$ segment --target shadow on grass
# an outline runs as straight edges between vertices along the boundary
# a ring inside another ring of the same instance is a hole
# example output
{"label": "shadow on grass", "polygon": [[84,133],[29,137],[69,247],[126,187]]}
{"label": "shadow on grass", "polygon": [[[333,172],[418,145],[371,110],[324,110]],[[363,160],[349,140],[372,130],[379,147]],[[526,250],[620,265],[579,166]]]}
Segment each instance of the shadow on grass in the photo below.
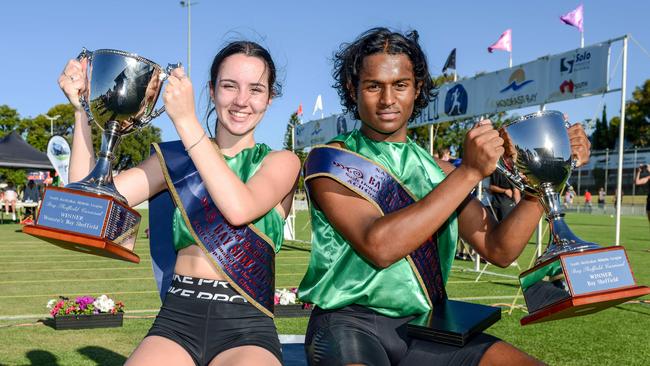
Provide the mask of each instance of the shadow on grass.
{"label": "shadow on grass", "polygon": [[53,329],[55,329],[55,323],[53,318],[43,318],[45,319],[40,319],[36,322],[43,323],[43,325],[44,325]]}
{"label": "shadow on grass", "polygon": [[126,362],[127,358],[119,354],[107,349],[101,347],[95,346],[88,346],[78,349],[79,353],[94,361],[98,366],[105,366],[122,365]]}
{"label": "shadow on grass", "polygon": [[57,357],[49,351],[39,350],[33,350],[26,353],[26,357],[30,360],[30,365],[48,365],[57,366],[59,365]]}
{"label": "shadow on grass", "polygon": [[645,303],[641,303],[636,305],[641,305],[641,309],[643,309],[643,310],[632,309],[631,307],[624,307],[620,305],[615,306],[616,309],[619,310],[625,311],[647,316],[650,316],[650,313],[646,307],[644,310],[642,306],[647,304]]}

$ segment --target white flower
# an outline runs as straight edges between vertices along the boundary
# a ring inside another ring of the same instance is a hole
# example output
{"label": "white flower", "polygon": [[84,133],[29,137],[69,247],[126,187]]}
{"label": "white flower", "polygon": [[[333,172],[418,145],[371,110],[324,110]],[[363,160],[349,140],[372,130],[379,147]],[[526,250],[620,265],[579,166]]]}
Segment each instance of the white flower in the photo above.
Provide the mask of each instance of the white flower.
{"label": "white flower", "polygon": [[57,300],[56,299],[52,299],[48,301],[47,305],[47,309],[52,309],[57,302]]}
{"label": "white flower", "polygon": [[296,302],[296,294],[292,292],[289,292],[286,296],[287,299],[289,304],[295,304]]}
{"label": "white flower", "polygon": [[113,310],[115,305],[114,301],[106,296],[107,295],[100,295],[93,303],[93,305],[101,312],[109,312]]}

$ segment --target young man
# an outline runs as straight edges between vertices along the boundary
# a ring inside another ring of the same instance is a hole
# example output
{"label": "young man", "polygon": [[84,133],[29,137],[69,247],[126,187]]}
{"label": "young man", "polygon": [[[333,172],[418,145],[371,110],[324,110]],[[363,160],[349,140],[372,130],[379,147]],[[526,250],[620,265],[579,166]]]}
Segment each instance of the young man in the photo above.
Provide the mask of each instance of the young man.
{"label": "young man", "polygon": [[[536,198],[524,198],[506,219],[497,225],[492,217],[478,201],[468,195],[479,181],[493,172],[497,161],[504,151],[503,141],[489,121],[483,121],[467,133],[462,164],[457,168],[446,162],[434,162],[430,155],[407,137],[407,122],[416,117],[429,101],[433,87],[424,54],[417,42],[417,32],[402,35],[383,28],[369,30],[352,43],[344,45],[336,55],[334,77],[344,108],[362,121],[362,128],[335,138],[328,146],[313,149],[305,165],[305,174],[311,201],[313,244],[309,267],[300,287],[300,299],[317,305],[310,318],[305,345],[311,365],[412,365],[455,364],[459,365],[494,364],[538,364],[537,360],[508,344],[486,334],[477,335],[468,345],[461,348],[410,338],[406,335],[406,324],[417,315],[424,313],[446,296],[444,286],[453,258],[458,233],[483,257],[495,264],[505,267],[518,257],[536,226],[544,210]],[[588,140],[579,126],[569,130],[580,161],[588,159]]]}

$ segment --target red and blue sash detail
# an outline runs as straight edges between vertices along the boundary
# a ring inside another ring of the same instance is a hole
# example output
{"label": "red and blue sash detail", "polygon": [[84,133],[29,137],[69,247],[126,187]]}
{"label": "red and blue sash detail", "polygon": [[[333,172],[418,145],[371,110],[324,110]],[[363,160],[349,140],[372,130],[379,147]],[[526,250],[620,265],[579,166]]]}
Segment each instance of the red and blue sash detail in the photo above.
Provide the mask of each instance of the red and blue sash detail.
{"label": "red and blue sash detail", "polygon": [[[383,214],[388,214],[403,208],[417,201],[416,197],[404,187],[400,181],[378,164],[356,153],[338,147],[321,145],[313,148],[309,154],[305,163],[304,170],[305,181],[319,177],[327,177],[335,180],[371,203]],[[432,307],[447,297],[444,285],[437,246],[438,242],[437,234],[434,234],[417,249],[406,257],[430,303]]]}
{"label": "red and blue sash detail", "polygon": [[[271,240],[253,225],[234,226],[227,222],[210,197],[194,164],[180,141],[175,141],[152,145],[159,158],[172,200],[179,209],[189,230],[196,242],[211,260],[219,272],[226,277],[235,290],[268,316],[273,317],[275,285],[274,267],[275,263],[275,251]],[[162,273],[169,273],[168,269],[157,269]],[[152,246],[162,244],[154,242],[152,236]]]}

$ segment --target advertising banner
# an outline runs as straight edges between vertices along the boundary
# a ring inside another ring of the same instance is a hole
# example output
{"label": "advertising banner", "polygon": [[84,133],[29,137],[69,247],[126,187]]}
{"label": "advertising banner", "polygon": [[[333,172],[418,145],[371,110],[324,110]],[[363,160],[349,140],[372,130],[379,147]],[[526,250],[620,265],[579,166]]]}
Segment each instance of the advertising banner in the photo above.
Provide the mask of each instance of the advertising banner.
{"label": "advertising banner", "polygon": [[[610,45],[610,41],[556,55],[545,56],[527,63],[470,78],[444,84],[435,90],[431,101],[418,117],[409,123],[409,128],[455,120],[462,120],[499,112],[583,97],[607,92]],[[322,119],[308,122],[296,127],[296,149],[324,143],[341,133],[360,127],[360,122],[348,115],[335,115]]]}

